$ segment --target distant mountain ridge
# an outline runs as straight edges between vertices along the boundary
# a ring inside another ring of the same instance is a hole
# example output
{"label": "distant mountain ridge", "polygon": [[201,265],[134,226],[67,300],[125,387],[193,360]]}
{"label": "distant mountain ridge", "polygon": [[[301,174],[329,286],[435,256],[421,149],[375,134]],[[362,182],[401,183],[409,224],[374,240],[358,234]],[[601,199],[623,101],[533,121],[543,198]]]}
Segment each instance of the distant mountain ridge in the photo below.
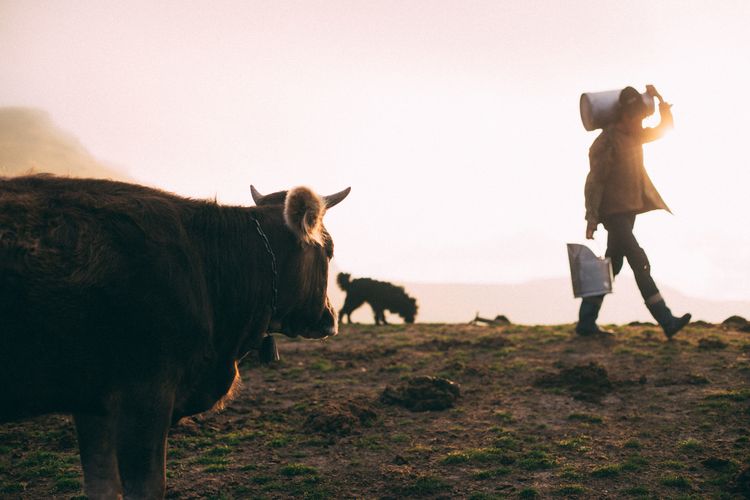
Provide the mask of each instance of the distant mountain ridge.
{"label": "distant mountain ridge", "polygon": [[[512,322],[520,324],[562,324],[576,322],[580,300],[573,297],[571,284],[568,278],[561,277],[527,282],[518,284],[458,284],[396,283],[404,286],[408,293],[417,298],[419,305],[417,322],[463,323],[471,321],[477,312],[483,317],[492,318],[501,314],[506,315]],[[662,293],[674,314],[693,313],[693,319],[717,323],[734,314],[750,318],[750,302],[736,301],[714,301],[688,296],[668,287],[662,287]],[[615,283],[613,294],[608,295],[605,299],[600,318],[600,323],[626,324],[632,321],[653,321],[644,304],[632,276],[623,274]],[[352,319],[358,322],[369,323],[374,321],[369,306],[364,305],[353,314]],[[345,296],[332,281],[329,287],[329,296],[337,309],[342,305]],[[388,317],[389,321],[400,322],[399,317]]]}
{"label": "distant mountain ridge", "polygon": [[63,176],[104,178],[127,181],[128,177],[93,157],[77,139],[57,126],[46,112],[34,108],[12,107],[0,108],[0,176],[14,176],[35,173],[50,173]]}

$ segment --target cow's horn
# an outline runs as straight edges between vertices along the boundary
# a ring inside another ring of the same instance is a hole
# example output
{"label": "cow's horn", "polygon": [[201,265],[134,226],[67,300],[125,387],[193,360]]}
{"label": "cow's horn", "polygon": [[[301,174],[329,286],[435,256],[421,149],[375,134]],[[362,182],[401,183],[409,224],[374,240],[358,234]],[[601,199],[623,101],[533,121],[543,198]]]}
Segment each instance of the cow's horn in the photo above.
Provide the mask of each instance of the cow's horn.
{"label": "cow's horn", "polygon": [[252,197],[257,206],[260,204],[264,197],[252,184],[250,187]]}
{"label": "cow's horn", "polygon": [[347,188],[335,194],[322,197],[325,199],[326,208],[330,208],[341,202],[341,201],[347,197],[351,190],[351,187],[347,187]]}

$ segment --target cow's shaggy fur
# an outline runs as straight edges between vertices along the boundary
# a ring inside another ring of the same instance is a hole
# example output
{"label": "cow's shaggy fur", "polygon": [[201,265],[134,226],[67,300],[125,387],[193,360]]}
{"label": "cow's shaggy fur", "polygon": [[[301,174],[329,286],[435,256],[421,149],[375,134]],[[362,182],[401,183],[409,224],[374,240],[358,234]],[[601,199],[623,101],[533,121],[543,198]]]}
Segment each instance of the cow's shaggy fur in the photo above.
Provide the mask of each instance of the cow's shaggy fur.
{"label": "cow's shaggy fur", "polygon": [[351,324],[351,313],[366,302],[370,305],[373,311],[376,324],[387,324],[384,312],[387,310],[402,317],[406,323],[414,323],[418,308],[417,301],[406,293],[403,287],[394,285],[390,283],[366,278],[362,278],[351,280],[351,275],[347,273],[338,273],[337,282],[340,288],[347,293],[344,305],[339,313],[339,322],[342,322],[344,315]]}

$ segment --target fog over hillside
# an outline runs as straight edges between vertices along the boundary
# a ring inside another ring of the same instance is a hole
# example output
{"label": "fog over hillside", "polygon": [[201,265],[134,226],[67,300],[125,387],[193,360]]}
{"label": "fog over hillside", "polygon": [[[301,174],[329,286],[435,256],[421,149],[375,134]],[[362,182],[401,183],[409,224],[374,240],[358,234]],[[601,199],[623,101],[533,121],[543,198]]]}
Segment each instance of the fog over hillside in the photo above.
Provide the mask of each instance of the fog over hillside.
{"label": "fog over hillside", "polygon": [[[419,307],[418,322],[435,322],[461,323],[470,321],[478,311],[482,317],[490,318],[503,313],[514,322],[524,324],[548,324],[571,323],[576,320],[579,300],[573,298],[569,279],[561,277],[514,284],[403,283],[408,293],[418,299]],[[46,112],[30,108],[0,108],[0,177],[44,172],[68,176],[106,178],[129,181],[128,176],[94,157],[77,138],[57,126]],[[601,321],[621,324],[636,320],[652,321],[637,291],[631,271],[626,268],[615,284],[615,293],[607,297],[600,317]],[[675,313],[692,312],[694,318],[718,323],[734,313],[750,318],[750,302],[713,301],[690,297],[664,285],[662,292]],[[329,293],[336,310],[343,304],[344,294],[334,283],[338,268],[334,265],[331,270]],[[353,313],[353,320],[369,324],[374,320],[369,306],[365,305]],[[389,316],[389,321],[399,322],[400,318]]]}
{"label": "fog over hillside", "polygon": [[78,177],[108,178],[118,180],[130,180],[127,176],[93,157],[77,139],[57,126],[46,112],[34,108],[8,107],[0,109],[0,176],[13,176],[31,173],[52,173],[58,175]]}

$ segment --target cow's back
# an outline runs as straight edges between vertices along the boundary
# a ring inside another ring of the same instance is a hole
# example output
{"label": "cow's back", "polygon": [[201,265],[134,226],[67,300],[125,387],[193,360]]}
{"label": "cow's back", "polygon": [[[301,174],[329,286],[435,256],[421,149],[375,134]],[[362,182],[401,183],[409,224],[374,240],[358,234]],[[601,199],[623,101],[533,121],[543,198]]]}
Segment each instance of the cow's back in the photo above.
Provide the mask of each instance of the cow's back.
{"label": "cow's back", "polygon": [[184,297],[184,291],[199,288],[186,281],[195,273],[178,272],[195,267],[181,221],[179,206],[190,202],[165,193],[134,185],[98,180],[81,180],[38,176],[0,180],[0,420],[53,411],[98,411],[105,403],[102,398],[122,382],[150,376],[149,371],[170,368],[162,360],[175,341],[174,336],[189,316],[184,309],[196,301]]}

